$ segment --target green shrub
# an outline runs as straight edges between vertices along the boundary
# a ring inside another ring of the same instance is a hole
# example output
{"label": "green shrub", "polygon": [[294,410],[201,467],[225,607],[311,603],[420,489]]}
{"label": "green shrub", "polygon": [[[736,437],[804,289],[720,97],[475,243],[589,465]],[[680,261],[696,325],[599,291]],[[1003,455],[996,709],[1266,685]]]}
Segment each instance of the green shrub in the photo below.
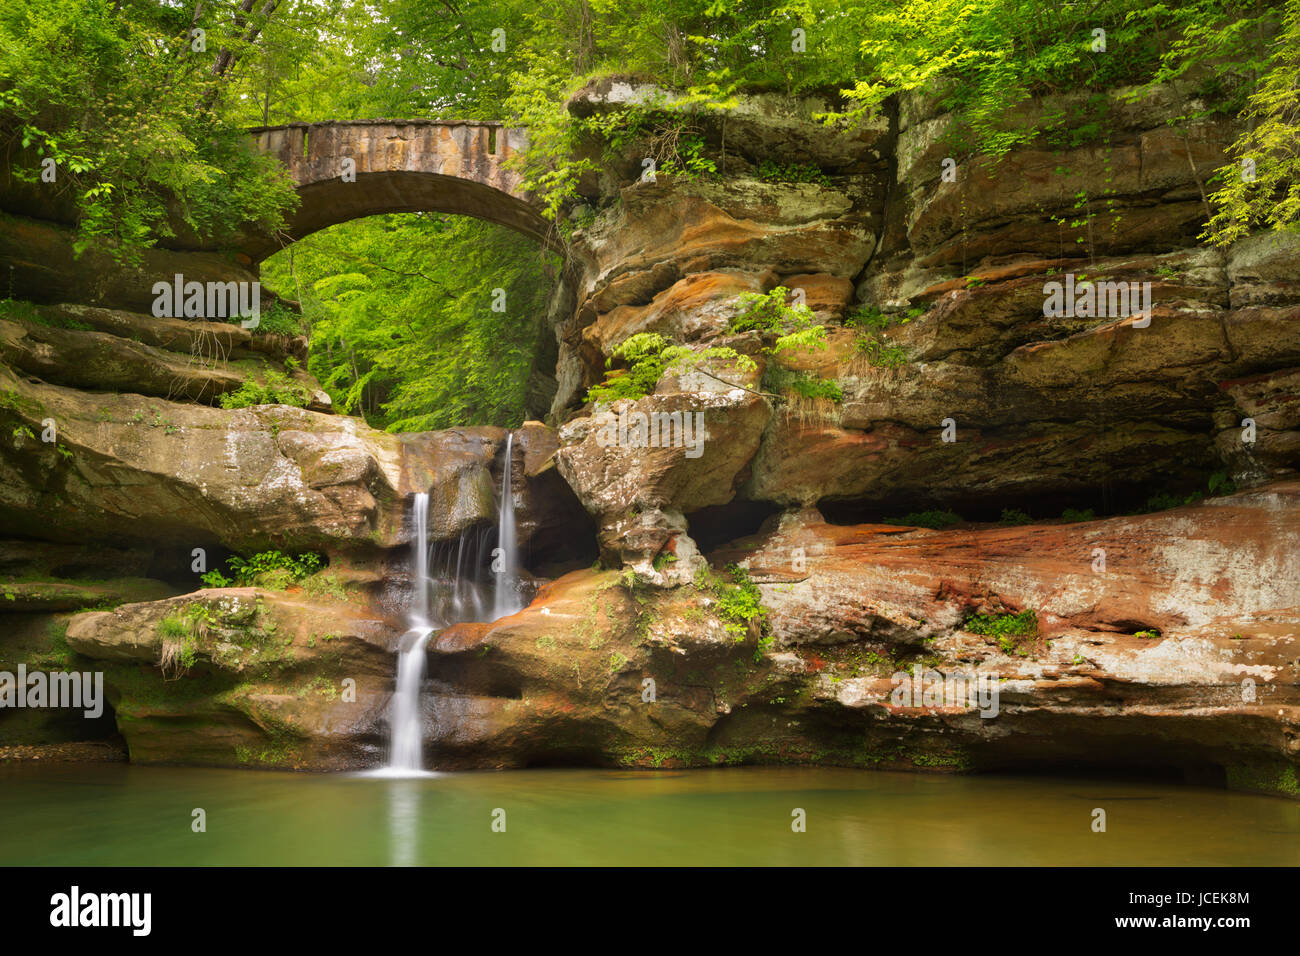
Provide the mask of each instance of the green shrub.
{"label": "green shrub", "polygon": [[1038,629],[1036,612],[1031,608],[1018,613],[971,614],[963,621],[962,628],[974,634],[996,637],[1005,651],[1007,647],[1004,641],[1013,647],[1017,642],[1013,639],[1036,636]]}
{"label": "green shrub", "polygon": [[1081,510],[1068,508],[1063,511],[1061,516],[1062,520],[1069,522],[1078,522],[1094,520],[1094,513],[1093,509],[1085,509]]}
{"label": "green shrub", "polygon": [[310,397],[306,388],[290,380],[286,375],[273,371],[268,371],[265,376],[265,381],[260,383],[251,379],[244,382],[236,390],[223,394],[220,398],[220,406],[226,409],[236,409],[262,405],[284,405],[296,407],[306,407]]}
{"label": "green shrub", "polygon": [[1220,471],[1211,475],[1208,481],[1208,491],[1210,495],[1229,495],[1235,493],[1237,489],[1235,483],[1231,479],[1227,471]]}
{"label": "green shrub", "polygon": [[1025,525],[1031,523],[1032,519],[1026,512],[1016,509],[1003,509],[999,524],[1010,526],[1016,526]]}
{"label": "green shrub", "polygon": [[892,525],[915,526],[936,529],[941,529],[962,522],[961,516],[951,511],[933,509],[919,512],[915,512],[899,517],[888,517],[883,519],[883,523]]}
{"label": "green shrub", "polygon": [[741,371],[752,371],[756,366],[752,359],[727,347],[713,347],[696,351],[687,346],[672,344],[663,336],[657,333],[639,333],[628,338],[612,352],[606,364],[609,368],[617,358],[629,363],[626,369],[613,369],[607,373],[604,381],[590,388],[584,401],[608,403],[623,399],[639,399],[651,393],[662,375],[671,368],[680,370],[697,369],[710,360],[728,362]]}
{"label": "green shrub", "polygon": [[778,285],[767,294],[747,293],[739,298],[740,311],[729,322],[728,331],[735,333],[754,331],[777,338],[764,350],[772,355],[789,350],[819,350],[825,348],[825,326],[815,323],[812,311],[805,305],[789,305],[790,289]]}
{"label": "green shrub", "polygon": [[317,598],[330,598],[341,601],[348,601],[348,596],[342,582],[336,574],[329,572],[315,573],[303,579],[302,586],[307,593]]}
{"label": "green shrub", "polygon": [[[255,335],[283,335],[293,337],[303,335],[304,331],[301,316],[276,299],[267,309],[260,311],[258,325],[250,331]],[[243,322],[242,318],[236,316],[231,319],[232,322]]]}
{"label": "green shrub", "polygon": [[281,590],[290,583],[301,580],[320,571],[323,565],[321,555],[313,552],[307,552],[295,557],[278,550],[271,550],[258,553],[248,558],[233,556],[228,559],[227,563],[234,576],[234,582],[239,586],[259,585]]}
{"label": "green shrub", "polygon": [[1146,513],[1194,504],[1208,496],[1235,494],[1237,488],[1226,469],[1211,474],[1207,482],[1208,492],[1193,492],[1185,496],[1180,496],[1163,491],[1149,497],[1144,507],[1133,513]]}
{"label": "green shrub", "polygon": [[1024,636],[1037,634],[1037,623],[1036,612],[1031,608],[1017,613],[1009,612],[990,614],[970,614],[964,622],[963,627],[973,633],[990,636],[1009,635]]}
{"label": "green shrub", "polygon": [[856,347],[874,367],[897,368],[907,361],[906,349],[902,346],[886,344],[881,335],[889,328],[906,325],[923,314],[925,309],[914,308],[902,313],[885,314],[876,306],[863,306],[845,317],[844,325],[857,331]]}
{"label": "green shrub", "polygon": [[703,137],[686,135],[679,138],[675,152],[658,162],[657,174],[668,176],[676,176],[691,180],[716,174],[717,170],[715,162],[704,155],[706,145]]}
{"label": "green shrub", "polygon": [[780,165],[768,158],[760,162],[756,170],[758,178],[770,182],[797,183],[814,183],[825,186],[831,185],[831,179],[817,166],[794,163]]}
{"label": "green shrub", "polygon": [[733,563],[728,565],[725,570],[731,581],[705,567],[698,571],[695,587],[710,594],[715,600],[715,609],[728,633],[738,642],[743,642],[748,633],[750,623],[757,621],[761,633],[754,657],[756,662],[761,660],[763,653],[772,641],[767,621],[768,609],[761,603],[762,597],[760,589],[752,580],[746,570]]}

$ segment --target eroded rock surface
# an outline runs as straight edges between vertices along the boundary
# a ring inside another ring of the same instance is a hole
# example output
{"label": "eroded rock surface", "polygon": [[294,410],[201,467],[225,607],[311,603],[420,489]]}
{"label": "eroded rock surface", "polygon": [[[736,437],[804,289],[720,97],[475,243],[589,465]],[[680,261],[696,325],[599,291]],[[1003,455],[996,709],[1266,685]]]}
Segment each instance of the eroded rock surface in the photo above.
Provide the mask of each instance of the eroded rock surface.
{"label": "eroded rock surface", "polygon": [[78,615],[67,628],[67,646],[103,671],[112,708],[132,762],[324,769],[381,764],[393,653],[394,624],[351,602],[252,588],[203,590],[166,601],[124,605],[114,610]]}
{"label": "eroded rock surface", "polygon": [[[745,96],[728,115],[690,118],[718,162],[718,178],[639,180],[643,158],[633,147],[581,181],[569,260],[548,312],[557,340],[533,368],[528,408],[551,406],[550,427],[531,421],[513,432],[511,470],[521,543],[553,558],[531,606],[498,622],[453,624],[431,640],[424,712],[428,761],[447,768],[569,763],[639,767],[775,761],[948,770],[1081,764],[1174,767],[1238,787],[1300,797],[1300,564],[1300,400],[1300,244],[1286,235],[1253,236],[1223,250],[1200,246],[1205,179],[1237,132],[1228,122],[1172,123],[1187,105],[1161,88],[1110,97],[1106,140],[1080,145],[1052,138],[1078,97],[1047,97],[1006,116],[1006,125],[1044,129],[1002,158],[948,156],[951,119],[933,97],[907,96],[872,122],[829,129],[811,119],[825,103]],[[5,662],[104,666],[112,689],[112,720],[134,761],[352,769],[380,763],[400,620],[412,494],[430,493],[430,538],[443,543],[496,521],[507,431],[495,427],[393,436],[324,409],[210,407],[267,362],[306,386],[304,342],[149,317],[141,283],[153,274],[247,280],[249,263],[207,253],[150,252],[143,271],[71,259],[62,227],[8,216],[0,248],[18,296],[56,305],[34,318],[0,320],[0,511],[11,556],[40,543],[26,580],[10,574]],[[322,550],[338,579],[316,591],[230,588],[174,596],[176,566],[192,548]],[[621,344],[645,331],[694,349],[734,348],[756,367],[669,371],[643,399],[585,404]],[[827,329],[825,350],[772,354],[757,333],[730,330],[744,296],[789,288]],[[1229,486],[1248,490],[1157,513],[1001,527],[965,522],[947,532],[860,522],[937,507],[1028,521],[1086,505],[1107,514]],[[932,671],[990,679],[999,691],[996,717],[954,704],[896,703],[894,674]],[[1047,312],[1049,282],[1120,282],[1151,295],[1151,315]],[[581,92],[569,106],[579,116],[658,104],[671,92],[610,77]],[[700,415],[702,443],[607,440],[621,419]],[[738,592],[708,574],[734,562],[757,581],[767,620],[737,620]],[[68,726],[10,722],[0,745],[76,743]],[[121,569],[92,585],[74,549],[121,547]],[[983,624],[1033,612],[1031,630],[981,633]],[[798,377],[821,390],[801,397],[780,383]],[[698,526],[715,542],[740,538],[705,557]],[[401,158],[376,145],[374,170]],[[134,602],[70,617],[67,610]]]}
{"label": "eroded rock surface", "polygon": [[[792,760],[861,766],[966,769],[1066,763],[1180,767],[1197,774],[1212,771],[1232,785],[1295,795],[1295,767],[1300,758],[1300,558],[1300,485],[1287,483],[1163,513],[1091,522],[941,532],[878,525],[832,526],[814,512],[790,512],[764,533],[710,557],[747,565],[770,609],[771,646],[759,647],[754,632],[730,633],[708,592],[685,587],[663,591],[628,585],[612,573],[574,572],[544,589],[528,609],[493,625],[454,625],[431,644],[436,698],[428,724],[429,753],[447,766],[514,766],[562,758],[599,764],[649,766]],[[990,678],[1000,689],[998,713],[985,719],[969,706],[898,706],[890,700],[897,673],[915,669]],[[998,637],[969,630],[969,615],[1032,612],[1037,616],[1036,634]],[[1104,571],[1097,571],[1097,549],[1105,550]]]}

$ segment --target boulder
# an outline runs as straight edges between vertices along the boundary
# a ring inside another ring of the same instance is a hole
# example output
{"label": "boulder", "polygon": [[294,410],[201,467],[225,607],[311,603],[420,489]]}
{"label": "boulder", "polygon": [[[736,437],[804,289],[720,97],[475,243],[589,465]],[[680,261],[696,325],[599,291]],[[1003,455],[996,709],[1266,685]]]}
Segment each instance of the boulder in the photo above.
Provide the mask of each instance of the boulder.
{"label": "boulder", "polygon": [[381,765],[397,627],[354,603],[254,588],[205,589],[164,601],[124,605],[115,610],[77,615],[67,628],[68,647],[102,668],[110,701],[132,762],[298,769],[338,769]]}

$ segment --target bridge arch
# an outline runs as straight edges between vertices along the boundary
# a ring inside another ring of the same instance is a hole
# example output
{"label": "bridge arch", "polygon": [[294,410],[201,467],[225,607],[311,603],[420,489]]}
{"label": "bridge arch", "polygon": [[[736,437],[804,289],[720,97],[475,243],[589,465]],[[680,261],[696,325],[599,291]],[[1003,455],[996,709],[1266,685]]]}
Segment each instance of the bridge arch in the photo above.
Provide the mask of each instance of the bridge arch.
{"label": "bridge arch", "polygon": [[[562,251],[552,226],[522,187],[522,175],[504,162],[527,145],[527,131],[497,122],[474,122],[361,120],[300,123],[250,129],[256,148],[277,157],[285,165],[302,202],[288,225],[287,237],[291,242],[331,225],[376,214],[431,211],[470,216],[511,228],[556,251]],[[282,248],[283,236],[250,238],[244,250],[256,263]],[[355,171],[355,179],[344,178],[347,171]]]}

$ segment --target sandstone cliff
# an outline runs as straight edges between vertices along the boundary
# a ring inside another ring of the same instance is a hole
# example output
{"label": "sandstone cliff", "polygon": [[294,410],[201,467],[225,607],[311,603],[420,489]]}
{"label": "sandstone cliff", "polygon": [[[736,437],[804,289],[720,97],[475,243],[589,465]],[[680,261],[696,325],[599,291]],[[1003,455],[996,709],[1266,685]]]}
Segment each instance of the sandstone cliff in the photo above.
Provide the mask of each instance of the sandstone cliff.
{"label": "sandstone cliff", "polygon": [[[522,529],[540,592],[528,609],[496,622],[450,626],[432,641],[424,715],[428,756],[444,767],[584,763],[647,766],[783,761],[946,770],[1065,764],[1162,766],[1247,789],[1298,795],[1300,448],[1300,241],[1264,234],[1219,251],[1199,244],[1205,173],[1222,163],[1230,124],[1171,125],[1178,98],[1160,89],[1135,102],[1117,91],[1103,140],[1058,144],[1044,119],[1072,106],[1051,100],[1007,121],[1044,127],[1041,140],[996,161],[947,156],[947,117],[931,99],[906,99],[873,124],[828,131],[812,120],[821,104],[757,96],[700,123],[720,175],[639,182],[639,155],[601,156],[552,306],[558,353],[550,420],[515,432]],[[57,225],[9,216],[0,250],[16,296],[45,305],[0,320],[1,512],[12,551],[0,662],[60,660],[107,670],[115,727],[134,761],[338,768],[380,761],[410,539],[409,496],[430,490],[432,537],[444,542],[493,518],[505,430],[488,428],[392,436],[330,411],[315,382],[293,367],[305,344],[142,315],[141,274],[71,265]],[[732,348],[755,367],[724,382],[705,370],[669,371],[648,395],[599,409],[583,402],[624,341],[646,331],[695,349]],[[223,554],[266,547],[319,550],[329,561],[327,585],[196,590],[192,549]],[[827,331],[824,350],[771,353],[759,333],[732,331],[742,295],[794,289]],[[1150,284],[1150,324],[1132,315],[1046,315],[1044,285],[1066,279]],[[611,446],[601,439],[602,414],[701,413],[704,449]],[[996,682],[1000,711],[891,702],[896,674],[938,671]],[[219,397],[272,372],[301,385],[305,405],[221,409]],[[152,268],[235,276],[250,267],[212,254],[159,251]],[[570,103],[579,114],[624,109],[639,96],[634,85],[605,80]],[[747,569],[766,613],[745,623],[731,609],[740,588],[721,568]],[[166,670],[164,631],[177,619],[190,628],[184,672]],[[72,739],[68,727],[22,727],[0,744]],[[941,531],[907,525],[928,512],[950,512]],[[792,380],[828,383],[818,399],[790,390]],[[799,181],[769,173],[774,163],[811,172]],[[58,439],[39,440],[50,418]]]}

